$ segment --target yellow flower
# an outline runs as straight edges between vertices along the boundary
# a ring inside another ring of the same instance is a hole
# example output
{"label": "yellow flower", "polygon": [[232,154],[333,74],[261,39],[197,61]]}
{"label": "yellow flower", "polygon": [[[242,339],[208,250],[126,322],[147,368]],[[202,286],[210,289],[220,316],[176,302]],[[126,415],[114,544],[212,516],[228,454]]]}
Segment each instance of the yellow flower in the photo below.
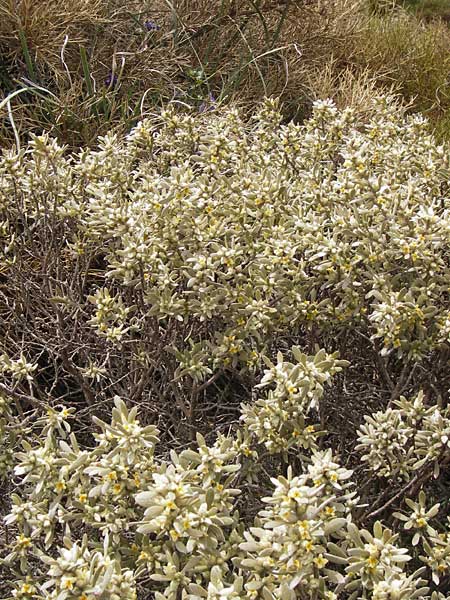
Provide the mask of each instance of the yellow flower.
{"label": "yellow flower", "polygon": [[30,546],[31,546],[31,539],[23,534],[21,534],[17,537],[16,541],[17,545],[21,547],[22,548],[26,548]]}
{"label": "yellow flower", "polygon": [[24,583],[21,587],[21,593],[26,594],[32,593],[34,590],[33,586],[27,583]]}
{"label": "yellow flower", "polygon": [[325,558],[324,558],[322,554],[321,554],[314,558],[313,562],[315,563],[318,568],[323,568],[328,562],[329,561]]}
{"label": "yellow flower", "polygon": [[300,521],[298,525],[299,532],[301,539],[305,540],[309,540],[310,538],[309,528],[309,524],[308,522],[304,520],[305,521]]}
{"label": "yellow flower", "polygon": [[87,494],[83,493],[80,493],[78,497],[79,502],[84,503],[87,501]]}
{"label": "yellow flower", "polygon": [[62,579],[62,585],[63,589],[67,589],[70,590],[73,588],[74,582],[73,578],[68,577]]}
{"label": "yellow flower", "polygon": [[57,493],[59,493],[63,491],[66,487],[66,485],[64,481],[58,481],[55,486],[55,489]]}

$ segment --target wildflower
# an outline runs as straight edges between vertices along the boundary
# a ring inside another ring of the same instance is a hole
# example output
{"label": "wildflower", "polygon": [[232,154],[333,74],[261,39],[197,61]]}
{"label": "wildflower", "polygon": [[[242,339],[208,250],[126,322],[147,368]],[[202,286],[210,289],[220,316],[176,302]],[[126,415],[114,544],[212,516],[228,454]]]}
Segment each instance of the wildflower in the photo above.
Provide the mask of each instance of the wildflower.
{"label": "wildflower", "polygon": [[313,559],[313,561],[319,569],[321,569],[327,565],[328,561],[322,554],[319,554],[318,556]]}
{"label": "wildflower", "polygon": [[149,32],[153,32],[158,31],[162,28],[154,21],[149,19],[144,22],[144,25],[145,29]]}
{"label": "wildflower", "polygon": [[217,101],[215,97],[212,93],[210,93],[207,98],[200,104],[199,109],[198,109],[200,113],[208,112],[214,110]]}
{"label": "wildflower", "polygon": [[105,80],[105,84],[108,88],[112,89],[117,85],[118,81],[118,77],[112,72],[110,72],[106,78]]}
{"label": "wildflower", "polygon": [[66,483],[63,481],[58,481],[55,485],[55,489],[57,493],[61,493],[66,487]]}

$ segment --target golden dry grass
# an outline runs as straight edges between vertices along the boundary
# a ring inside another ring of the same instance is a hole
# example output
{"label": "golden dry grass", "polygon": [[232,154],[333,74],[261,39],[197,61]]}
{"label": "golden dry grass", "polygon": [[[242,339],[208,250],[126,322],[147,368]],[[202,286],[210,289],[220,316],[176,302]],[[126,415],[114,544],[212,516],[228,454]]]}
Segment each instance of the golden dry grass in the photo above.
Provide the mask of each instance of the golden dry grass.
{"label": "golden dry grass", "polygon": [[426,25],[413,16],[400,13],[372,16],[366,11],[367,3],[361,0],[170,0],[68,0],[63,3],[58,0],[0,0],[0,81],[3,97],[33,82],[46,90],[29,89],[17,95],[0,109],[0,144],[5,145],[24,138],[31,132],[49,131],[71,147],[95,143],[97,136],[112,130],[127,130],[141,117],[172,99],[198,110],[211,95],[219,102],[233,101],[251,107],[265,95],[281,96],[287,118],[303,118],[316,97],[332,96],[341,106],[351,104],[363,112],[367,98],[384,87],[398,89],[406,99],[415,96],[415,107],[441,118],[448,104],[446,80],[450,40],[441,24]]}
{"label": "golden dry grass", "polygon": [[[281,96],[290,115],[302,114],[311,101],[314,92],[305,84],[308,73],[319,69],[334,56],[341,60],[359,23],[351,17],[359,0],[252,0],[230,1],[181,0],[173,4],[166,0],[130,2],[119,0],[69,1],[63,4],[55,0],[44,0],[40,2],[1,0],[0,48],[4,55],[3,86],[5,95],[32,80],[55,95],[30,92],[20,94],[11,104],[14,123],[20,137],[32,131],[49,130],[72,146],[92,143],[98,135],[116,127],[128,128],[135,119],[173,98],[196,108],[212,93],[219,101],[232,100],[252,104],[266,94]],[[13,139],[5,108],[2,135],[3,140]],[[146,24],[150,21],[158,25],[158,31],[147,31]],[[116,85],[106,84],[115,76],[118,80]]]}

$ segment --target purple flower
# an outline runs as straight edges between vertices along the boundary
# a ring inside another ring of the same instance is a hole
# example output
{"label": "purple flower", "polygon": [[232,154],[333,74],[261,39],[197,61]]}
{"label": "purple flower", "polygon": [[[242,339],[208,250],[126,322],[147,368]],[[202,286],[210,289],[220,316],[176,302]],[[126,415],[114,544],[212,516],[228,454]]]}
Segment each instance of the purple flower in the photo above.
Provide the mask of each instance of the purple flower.
{"label": "purple flower", "polygon": [[198,109],[200,113],[207,112],[215,109],[216,99],[212,93],[209,93],[208,98],[203,101],[200,105]]}
{"label": "purple flower", "polygon": [[107,87],[114,88],[116,85],[118,81],[118,79],[116,75],[111,72],[110,72],[106,79],[105,80],[105,84]]}
{"label": "purple flower", "polygon": [[158,31],[161,29],[159,25],[155,22],[151,20],[147,20],[144,22],[144,26],[147,31],[151,32]]}

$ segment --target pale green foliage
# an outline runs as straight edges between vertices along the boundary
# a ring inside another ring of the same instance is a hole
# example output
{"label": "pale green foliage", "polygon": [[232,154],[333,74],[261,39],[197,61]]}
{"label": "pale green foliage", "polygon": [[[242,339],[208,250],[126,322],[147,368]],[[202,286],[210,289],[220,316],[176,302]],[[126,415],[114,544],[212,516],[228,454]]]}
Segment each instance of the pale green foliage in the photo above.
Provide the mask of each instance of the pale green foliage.
{"label": "pale green foliage", "polygon": [[[43,134],[18,154],[5,153],[0,162],[1,274],[10,277],[3,310],[14,316],[1,345],[0,464],[2,475],[12,468],[14,491],[6,523],[12,537],[5,563],[12,574],[13,597],[25,600],[85,600],[155,596],[156,600],[245,598],[266,600],[442,599],[435,587],[449,575],[449,527],[437,526],[436,502],[412,498],[406,511],[389,513],[396,496],[383,507],[383,496],[365,522],[355,478],[323,430],[324,387],[349,363],[322,349],[309,357],[299,349],[303,338],[312,349],[318,340],[358,335],[387,373],[388,361],[418,362],[448,351],[450,327],[448,302],[450,218],[446,186],[449,174],[447,149],[436,145],[421,117],[406,117],[390,99],[376,99],[370,121],[358,123],[352,110],[338,111],[330,101],[318,102],[306,124],[283,124],[272,100],[263,104],[254,118],[246,121],[234,109],[195,118],[169,109],[156,119],[141,122],[125,140],[111,134],[99,140],[99,148],[70,155]],[[411,489],[433,470],[437,477],[449,458],[449,410],[418,395],[397,400],[394,380],[392,387],[392,405],[367,417],[359,432],[359,449],[370,474]],[[256,373],[263,360],[267,366],[252,402],[243,402],[240,426],[216,431],[212,442],[195,434],[196,410],[220,375]],[[77,412],[59,389],[67,376],[93,412],[116,394],[110,424],[95,416],[93,435],[70,425]],[[161,410],[189,428],[191,447],[169,450],[166,437],[159,450],[156,418]],[[399,518],[397,531],[371,518],[380,511]],[[281,353],[273,363],[268,358],[294,343],[292,363]],[[142,422],[118,395],[142,406]],[[37,330],[27,341],[23,329],[30,320]]]}
{"label": "pale green foliage", "polygon": [[13,380],[19,381],[23,379],[30,381],[33,379],[33,373],[36,369],[38,365],[27,362],[26,358],[22,353],[17,360],[12,360],[5,354],[0,355],[0,373],[6,374],[12,377]]}
{"label": "pale green foliage", "polygon": [[[405,118],[395,104],[380,98],[375,101],[374,116],[362,127],[350,109],[339,112],[331,102],[316,102],[312,118],[303,125],[285,124],[269,100],[247,124],[234,109],[196,119],[167,110],[158,121],[142,121],[124,141],[113,135],[101,138],[99,150],[86,150],[72,157],[46,136],[34,137],[27,151],[5,154],[0,163],[0,205],[3,209],[4,269],[8,269],[22,232],[16,225],[19,215],[26,215],[28,225],[38,230],[50,219],[65,231],[64,259],[75,269],[82,257],[105,255],[107,282],[88,297],[94,308],[86,322],[113,345],[127,343],[154,317],[164,327],[173,321],[182,323],[178,331],[190,331],[189,339],[178,335],[168,340],[178,360],[177,374],[201,381],[218,368],[230,366],[253,367],[271,334],[301,328],[339,329],[365,325],[383,353],[416,358],[449,342],[449,309],[444,297],[448,284],[448,242],[450,231],[448,200],[443,191],[448,174],[448,155],[427,132],[426,122],[419,116]],[[64,295],[53,300],[70,308],[71,298]]]}
{"label": "pale green foliage", "polygon": [[450,418],[448,409],[442,409],[436,405],[428,407],[424,402],[424,397],[421,391],[414,400],[409,401],[403,397],[394,403],[398,408],[381,411],[365,417],[365,423],[360,427],[357,449],[363,452],[362,460],[367,462],[371,469],[381,476],[390,476],[398,474],[407,478],[415,471],[428,463],[435,463],[435,476],[439,475],[439,461],[444,455],[449,453],[450,445]]}
{"label": "pale green foliage", "polygon": [[249,572],[249,582],[246,586],[250,598],[259,596],[297,598],[295,590],[298,586],[305,587],[311,595],[318,590],[323,598],[336,584],[344,582],[344,577],[327,566],[329,561],[325,557],[328,542],[341,536],[347,524],[355,492],[346,492],[352,472],[342,468],[333,459],[331,451],[313,454],[310,466],[305,474],[294,478],[289,467],[287,478],[281,477],[272,480],[275,487],[272,496],[263,499],[268,507],[259,513],[259,526],[250,528],[249,532],[244,532],[245,542],[240,545],[241,550],[248,552],[249,557],[238,563]]}
{"label": "pale green foliage", "polygon": [[15,433],[17,429],[17,425],[14,420],[10,406],[10,400],[4,395],[0,393],[0,480],[4,478],[7,475],[14,463],[13,452],[16,442],[16,437]]}
{"label": "pale green foliage", "polygon": [[[22,441],[24,452],[17,455],[14,472],[21,493],[12,495],[12,508],[5,521],[17,531],[6,562],[16,574],[13,597],[24,599],[54,600],[135,599],[140,589],[144,594],[152,590],[158,600],[240,598],[271,600],[320,599],[353,598],[430,598],[423,575],[427,567],[413,574],[405,569],[411,557],[399,541],[399,537],[377,521],[372,533],[358,526],[353,517],[359,501],[350,470],[341,466],[331,449],[319,450],[307,446],[301,472],[295,476],[290,465],[285,476],[272,477],[270,490],[251,527],[242,522],[235,501],[247,493],[243,462],[258,459],[258,445],[267,444],[267,431],[272,427],[285,442],[278,447],[283,454],[289,446],[292,432],[284,430],[277,411],[269,411],[270,402],[259,401],[244,408],[243,429],[227,436],[219,435],[211,447],[199,433],[196,450],[171,451],[167,458],[154,456],[159,434],[155,426],[139,424],[136,408],[129,410],[117,396],[110,425],[95,417],[94,448],[81,448],[70,427],[73,409],[50,409],[46,418],[38,421],[35,442]],[[298,418],[307,419],[309,412],[318,409],[324,385],[347,363],[321,350],[312,358],[293,348],[296,364],[287,361],[279,354],[276,366],[266,359],[268,367],[258,388],[276,384],[269,398],[287,415],[293,410],[292,394],[297,394]],[[420,495],[418,504],[406,501],[413,514],[393,513],[405,523],[406,531],[417,527],[422,534],[412,544],[421,542],[425,555],[421,557],[437,583],[450,566],[449,532],[439,535],[430,523],[440,506],[425,509],[425,494]],[[261,431],[251,427],[261,411],[267,426]]]}
{"label": "pale green foliage", "polygon": [[299,351],[298,347],[292,347],[292,353],[298,364],[289,363],[283,359],[283,355],[279,352],[276,366],[266,359],[266,363],[269,367],[257,388],[262,388],[274,383],[276,388],[269,391],[267,397],[257,399],[253,405],[243,405],[241,420],[245,423],[245,428],[257,438],[258,442],[265,445],[269,452],[279,452],[287,450],[293,446],[308,448],[316,448],[317,431],[314,425],[306,425],[305,418],[313,409],[317,410],[323,391],[323,385],[336,373],[349,363],[337,359],[337,355],[327,355],[323,350],[311,359]]}
{"label": "pale green foliage", "polygon": [[403,528],[412,532],[413,536],[411,542],[413,546],[419,545],[424,553],[420,558],[432,571],[432,579],[438,585],[442,576],[446,577],[450,572],[450,534],[448,530],[442,531],[442,524],[437,523],[437,527],[441,530],[440,534],[431,524],[431,520],[439,513],[440,504],[436,504],[430,508],[426,507],[427,500],[425,492],[422,489],[416,502],[408,498],[404,501],[410,510],[406,514],[397,512],[392,515],[404,523]]}

